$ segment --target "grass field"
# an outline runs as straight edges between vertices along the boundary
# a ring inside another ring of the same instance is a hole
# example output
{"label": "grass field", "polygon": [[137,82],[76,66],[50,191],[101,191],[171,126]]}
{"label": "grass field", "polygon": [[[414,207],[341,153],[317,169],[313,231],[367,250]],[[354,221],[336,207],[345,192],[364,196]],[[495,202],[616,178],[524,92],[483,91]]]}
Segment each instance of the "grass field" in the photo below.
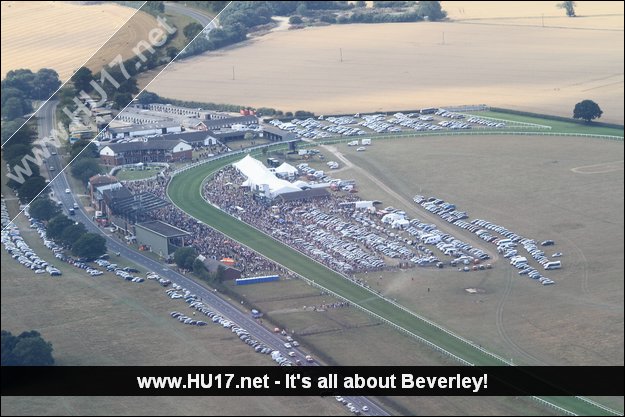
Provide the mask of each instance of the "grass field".
{"label": "grass field", "polygon": [[[585,124],[548,119],[514,114],[494,111],[467,112],[481,117],[488,117],[498,119],[509,120],[519,122],[540,124],[550,126],[551,130],[545,131],[552,133],[579,133],[597,135],[606,135],[623,137],[623,129],[618,129],[609,127],[599,126],[591,124]],[[601,119],[596,120],[601,122]]]}
{"label": "grass field", "polygon": [[[481,15],[501,24],[479,24],[475,21],[387,24],[368,25],[364,24],[336,25],[292,31],[276,31],[231,48],[187,59],[184,66],[170,67],[150,85],[150,90],[165,97],[210,102],[234,103],[253,106],[269,106],[286,111],[307,110],[322,114],[389,111],[427,107],[485,103],[494,106],[570,117],[575,103],[587,98],[596,101],[604,111],[603,121],[623,124],[623,6],[621,2],[580,2],[582,17],[570,19],[552,2],[524,2],[511,6],[507,1],[475,6],[476,12],[472,12],[473,2],[452,5],[454,10],[464,9],[468,16]],[[548,27],[507,24],[509,17],[540,19],[546,6],[563,21]],[[236,68],[236,79],[232,80],[232,67]]]}
{"label": "grass field", "polygon": [[[28,229],[26,219],[21,217],[19,221],[24,237],[40,256],[53,261],[63,272],[62,277],[52,278],[47,275],[37,275],[24,268],[2,250],[2,328],[18,334],[25,330],[36,329],[55,346],[53,354],[58,365],[155,366],[194,365],[216,366],[245,365],[271,366],[272,362],[267,356],[257,354],[230,332],[215,326],[200,327],[184,325],[168,317],[169,311],[185,309],[187,304],[166,297],[161,286],[152,281],[137,284],[123,281],[109,273],[93,279],[78,269],[59,262],[52,256],[32,229]],[[305,414],[340,415],[346,412],[334,400],[315,397],[300,397],[285,401],[281,398],[261,397],[186,397],[183,402],[179,397],[2,397],[2,415],[95,415],[99,414],[140,415],[193,415],[204,414],[209,410],[225,410],[232,415],[282,415]]]}
{"label": "grass field", "polygon": [[[438,329],[422,322],[406,312],[382,299],[373,296],[367,291],[348,282],[319,264],[312,263],[308,259],[277,242],[271,240],[203,202],[199,193],[200,185],[204,177],[230,161],[226,158],[213,165],[206,165],[186,172],[176,177],[169,188],[170,196],[176,203],[184,205],[185,211],[237,240],[242,242],[268,257],[276,260],[304,276],[354,302],[359,303],[368,309],[429,340],[433,340],[447,350],[476,364],[495,364],[501,362],[483,353],[470,344],[460,343],[457,339]],[[600,412],[591,406],[571,398],[554,400],[568,408],[574,409],[580,412],[593,413]]]}

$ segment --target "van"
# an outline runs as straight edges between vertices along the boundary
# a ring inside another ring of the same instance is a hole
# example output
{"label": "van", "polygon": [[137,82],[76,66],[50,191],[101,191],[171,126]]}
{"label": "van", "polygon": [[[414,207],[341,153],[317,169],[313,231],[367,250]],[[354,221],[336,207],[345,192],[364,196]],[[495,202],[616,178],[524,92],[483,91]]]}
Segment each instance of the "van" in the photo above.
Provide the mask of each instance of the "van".
{"label": "van", "polygon": [[545,270],[558,269],[562,268],[561,267],[561,261],[551,261],[553,262],[548,262],[543,265]]}

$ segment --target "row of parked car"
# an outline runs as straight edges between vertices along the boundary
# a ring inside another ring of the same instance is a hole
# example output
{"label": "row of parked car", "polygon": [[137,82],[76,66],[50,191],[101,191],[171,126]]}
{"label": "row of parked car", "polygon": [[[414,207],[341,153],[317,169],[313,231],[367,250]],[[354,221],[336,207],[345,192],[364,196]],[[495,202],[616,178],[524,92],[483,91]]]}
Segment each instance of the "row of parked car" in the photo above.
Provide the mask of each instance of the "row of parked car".
{"label": "row of parked car", "polygon": [[[527,263],[527,258],[519,254],[517,246],[521,244],[530,256],[547,270],[561,268],[561,262],[549,259],[538,245],[536,241],[522,236],[509,230],[503,226],[481,219],[475,219],[467,221],[468,217],[467,213],[458,210],[454,204],[450,204],[434,197],[427,198],[418,194],[413,200],[432,212],[437,214],[456,226],[473,233],[484,241],[497,245],[497,252],[503,255],[503,257],[511,259],[511,265],[521,270],[518,274],[528,276],[539,281],[542,285],[550,285],[556,283],[552,279],[545,277]],[[541,242],[541,246],[550,246],[554,244],[554,240],[545,240]],[[557,252],[551,257],[561,257],[563,253]],[[449,214],[448,218],[442,217]],[[437,209],[438,206],[445,209]]]}
{"label": "row of parked car", "polygon": [[[202,314],[215,324],[220,325],[224,328],[229,329],[238,336],[240,340],[248,345],[260,354],[272,354],[273,350],[265,344],[253,338],[247,330],[232,321],[213,311],[201,301],[199,297],[195,294],[177,284],[173,284],[172,287],[165,291],[170,298],[183,298],[185,302],[189,304],[189,307]],[[177,311],[173,311],[169,314],[172,318],[176,319],[185,324],[199,326],[206,326],[209,321],[200,320]],[[289,361],[279,363],[284,366],[290,366],[293,364]],[[181,297],[171,297],[174,293],[179,294]]]}
{"label": "row of parked car", "polygon": [[5,249],[9,253],[13,259],[17,260],[23,266],[31,270],[36,274],[42,274],[47,273],[51,276],[59,276],[63,274],[60,270],[39,257],[35,252],[24,240],[18,227],[12,222],[7,209],[4,198],[3,198],[0,205],[0,211],[2,228],[2,232],[0,238]]}

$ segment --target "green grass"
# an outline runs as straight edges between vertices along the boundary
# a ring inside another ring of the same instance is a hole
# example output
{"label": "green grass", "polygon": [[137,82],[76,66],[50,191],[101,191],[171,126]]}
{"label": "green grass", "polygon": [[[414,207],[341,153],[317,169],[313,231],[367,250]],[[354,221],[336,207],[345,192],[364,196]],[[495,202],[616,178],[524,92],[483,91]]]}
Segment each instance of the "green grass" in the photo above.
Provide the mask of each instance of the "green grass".
{"label": "green grass", "polygon": [[164,13],[168,23],[172,23],[176,26],[177,30],[173,38],[167,46],[170,47],[175,47],[179,50],[181,50],[187,45],[188,41],[185,36],[183,32],[184,29],[188,24],[196,22],[195,20],[183,15],[171,12]]}
{"label": "green grass", "polygon": [[[548,119],[494,111],[481,111],[477,112],[468,112],[468,114],[512,121],[516,122],[531,123],[549,126],[551,127],[550,133],[577,133],[599,135],[624,136],[623,130],[614,128],[599,126],[594,126],[591,124],[586,124]],[[521,128],[519,129],[526,130]]]}
{"label": "green grass", "polygon": [[115,175],[116,178],[121,181],[132,180],[137,180],[144,179],[156,176],[160,170],[156,169],[144,170],[134,170],[134,171],[123,169],[118,171]]}
{"label": "green grass", "polygon": [[[204,201],[200,193],[202,183],[205,178],[228,164],[241,158],[240,154],[186,171],[178,175],[171,181],[168,193],[173,202],[189,214],[236,240],[321,286],[385,319],[459,357],[473,364],[486,366],[505,365],[502,361],[426,322],[393,304],[352,283],[333,271],[315,262],[298,252],[211,206]],[[548,400],[556,405],[581,415],[610,415],[606,411],[574,397],[553,397]]]}

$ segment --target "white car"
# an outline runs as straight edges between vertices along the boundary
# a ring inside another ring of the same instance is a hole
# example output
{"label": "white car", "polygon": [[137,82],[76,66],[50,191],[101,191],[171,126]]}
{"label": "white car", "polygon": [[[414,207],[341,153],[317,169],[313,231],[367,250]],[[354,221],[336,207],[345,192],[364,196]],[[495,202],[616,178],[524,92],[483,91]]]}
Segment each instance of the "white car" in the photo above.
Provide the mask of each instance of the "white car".
{"label": "white car", "polygon": [[364,147],[360,147],[356,149],[356,151],[361,152],[361,151],[365,151],[367,149]]}
{"label": "white car", "polygon": [[369,407],[365,405],[365,406],[362,407],[362,411],[365,412],[369,411]]}
{"label": "white car", "polygon": [[71,192],[70,188],[66,188],[65,191],[66,194],[70,194]]}

